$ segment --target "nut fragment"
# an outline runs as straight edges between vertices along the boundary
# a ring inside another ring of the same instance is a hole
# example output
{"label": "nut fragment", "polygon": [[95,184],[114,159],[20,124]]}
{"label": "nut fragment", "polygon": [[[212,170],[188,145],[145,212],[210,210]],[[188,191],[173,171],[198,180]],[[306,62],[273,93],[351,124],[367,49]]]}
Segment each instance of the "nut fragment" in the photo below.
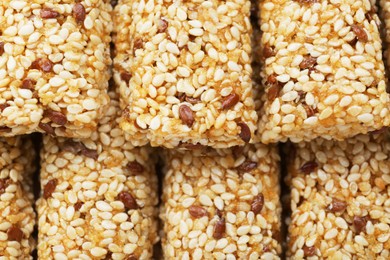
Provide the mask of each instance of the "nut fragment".
{"label": "nut fragment", "polygon": [[193,123],[194,123],[194,119],[193,112],[190,107],[189,107],[186,105],[181,105],[179,108],[179,116],[183,123],[187,125],[188,127],[192,127]]}
{"label": "nut fragment", "polygon": [[160,19],[158,23],[158,28],[157,33],[162,33],[166,31],[168,27],[168,22],[166,20],[162,19]]}
{"label": "nut fragment", "polygon": [[275,56],[275,52],[274,49],[267,44],[266,44],[263,49],[263,57],[266,58],[272,57]]}
{"label": "nut fragment", "polygon": [[84,22],[84,21],[86,17],[86,11],[84,6],[80,3],[76,3],[73,8],[73,14],[77,22],[80,23]]}
{"label": "nut fragment", "polygon": [[300,171],[306,174],[310,174],[312,172],[316,169],[317,169],[318,165],[315,161],[311,161],[307,162],[303,165],[301,166]]}
{"label": "nut fragment", "polygon": [[60,14],[56,11],[50,8],[43,8],[42,10],[41,8],[40,14],[41,18],[46,19],[50,19],[57,18]]}
{"label": "nut fragment", "polygon": [[143,172],[144,171],[144,167],[139,163],[136,161],[132,161],[134,162],[130,162],[127,164],[127,168],[131,173],[135,174],[139,174]]}
{"label": "nut fragment", "polygon": [[44,113],[44,117],[45,117],[49,118],[52,122],[58,125],[64,126],[67,122],[67,119],[65,115],[60,112],[49,109],[46,109]]}
{"label": "nut fragment", "polygon": [[52,194],[55,190],[56,187],[58,183],[57,179],[52,179],[47,182],[48,183],[44,186],[43,193],[43,197],[46,199],[50,198]]}
{"label": "nut fragment", "polygon": [[123,202],[124,205],[126,209],[130,210],[135,209],[139,208],[138,207],[137,203],[133,196],[130,193],[123,191],[118,194],[118,199]]}
{"label": "nut fragment", "polygon": [[309,55],[305,56],[303,60],[300,64],[299,67],[303,70],[312,68],[316,65],[317,61],[317,59],[316,58]]}
{"label": "nut fragment", "polygon": [[226,227],[225,219],[222,216],[216,223],[214,228],[213,237],[216,239],[221,239],[225,233]]}
{"label": "nut fragment", "polygon": [[260,213],[264,205],[264,197],[262,193],[259,193],[254,199],[251,205],[251,211],[255,214],[256,214]]}
{"label": "nut fragment", "polygon": [[193,205],[189,207],[189,212],[192,217],[196,218],[200,218],[204,216],[207,216],[208,214],[207,210],[200,206],[195,206]]}
{"label": "nut fragment", "polygon": [[257,162],[250,161],[246,161],[241,164],[241,165],[237,167],[237,170],[241,172],[249,172],[257,167]]}
{"label": "nut fragment", "polygon": [[347,205],[347,203],[343,201],[341,201],[337,199],[333,199],[331,204],[328,205],[327,210],[330,212],[334,213],[338,212],[342,212],[346,209]]}
{"label": "nut fragment", "polygon": [[0,179],[0,195],[4,193],[9,184],[10,180],[9,182],[9,179]]}
{"label": "nut fragment", "polygon": [[4,42],[0,42],[0,54],[1,56],[4,52],[4,47],[5,43]]}
{"label": "nut fragment", "polygon": [[95,160],[98,158],[98,154],[96,150],[90,149],[85,146],[82,142],[78,142],[71,140],[66,140],[63,144],[62,149],[63,151],[70,152],[77,155],[78,154],[80,154],[89,158],[91,158]]}
{"label": "nut fragment", "polygon": [[353,223],[353,225],[355,229],[357,234],[361,233],[363,231],[364,233],[367,222],[367,218],[366,217],[354,216]]}
{"label": "nut fragment", "polygon": [[236,124],[241,128],[241,130],[239,134],[240,137],[244,142],[249,143],[249,142],[251,138],[251,133],[249,128],[246,123],[242,122],[240,122]]}
{"label": "nut fragment", "polygon": [[222,109],[226,110],[231,108],[235,106],[239,101],[240,98],[238,94],[234,93],[231,94],[225,97],[222,101]]}
{"label": "nut fragment", "polygon": [[35,88],[36,81],[29,78],[27,78],[22,81],[22,86],[21,88],[25,89],[34,90]]}
{"label": "nut fragment", "polygon": [[316,248],[313,246],[308,247],[305,245],[303,246],[304,256],[307,257],[314,256],[316,251]]}
{"label": "nut fragment", "polygon": [[39,58],[33,62],[32,61],[31,68],[31,69],[35,69],[40,70],[44,72],[51,72],[53,67],[53,64],[49,59],[45,58]]}
{"label": "nut fragment", "polygon": [[7,230],[8,241],[14,241],[21,242],[22,239],[24,234],[23,235],[23,231],[20,228],[13,226]]}
{"label": "nut fragment", "polygon": [[359,25],[354,24],[350,26],[352,30],[355,34],[358,40],[364,43],[368,42],[368,36],[366,32],[363,27]]}
{"label": "nut fragment", "polygon": [[39,126],[39,128],[46,132],[48,134],[54,135],[55,133],[55,131],[53,127],[51,127],[51,125],[47,123],[44,123],[40,122],[38,126]]}

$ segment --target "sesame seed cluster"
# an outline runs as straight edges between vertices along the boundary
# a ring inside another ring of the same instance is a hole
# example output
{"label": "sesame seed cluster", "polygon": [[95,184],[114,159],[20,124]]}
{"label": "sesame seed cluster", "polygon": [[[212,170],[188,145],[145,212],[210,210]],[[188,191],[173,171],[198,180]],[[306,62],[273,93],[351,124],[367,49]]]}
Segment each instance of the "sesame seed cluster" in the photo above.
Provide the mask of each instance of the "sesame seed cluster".
{"label": "sesame seed cluster", "polygon": [[265,89],[263,106],[259,125],[261,140],[265,143],[290,140],[294,142],[309,141],[317,137],[340,140],[362,133],[375,130],[390,124],[389,105],[389,96],[386,91],[385,69],[382,59],[382,45],[378,28],[379,19],[375,12],[375,1],[363,0],[329,0],[325,1],[309,0],[260,0],[259,5],[260,26],[262,33],[261,43],[263,63],[261,75]]}
{"label": "sesame seed cluster", "polygon": [[215,150],[204,153],[197,151],[168,151],[165,156],[166,166],[163,187],[162,207],[160,213],[164,226],[164,231],[162,242],[165,259],[278,259],[281,252],[281,238],[280,234],[281,218],[281,212],[279,178],[279,155],[275,146],[249,145],[232,149]]}
{"label": "sesame seed cluster", "polygon": [[89,137],[96,129],[99,118],[110,101],[107,94],[108,82],[111,74],[109,68],[111,62],[109,50],[110,36],[112,25],[110,13],[112,8],[108,1],[98,0],[84,0],[80,1],[68,0],[5,0],[0,3],[0,136],[11,136],[35,132],[43,132],[53,135],[71,137]]}
{"label": "sesame seed cluster", "polygon": [[251,78],[251,44],[250,1],[245,0],[223,1],[213,0],[201,1],[197,0],[173,2],[167,1],[140,1],[120,0],[114,11],[114,41],[116,48],[114,63],[114,78],[120,90],[123,115],[122,128],[136,139],[149,140],[152,146],[176,147],[183,143],[207,145],[216,148],[225,148],[250,142],[257,125],[257,116],[254,107]]}
{"label": "sesame seed cluster", "polygon": [[387,132],[375,135],[361,135],[341,142],[318,139],[309,143],[303,143],[295,144],[290,152],[291,156],[288,166],[289,174],[287,181],[291,189],[291,209],[292,213],[290,221],[287,256],[291,259],[390,259],[390,253],[390,162],[389,158],[390,150],[390,140]]}
{"label": "sesame seed cluster", "polygon": [[32,174],[36,168],[33,163],[35,155],[30,139],[18,137],[12,138],[0,138],[0,233],[0,258],[12,260],[23,259],[32,259],[31,254],[35,246],[35,241],[31,235],[33,231],[35,223],[35,214],[33,207],[34,197],[32,191]]}
{"label": "sesame seed cluster", "polygon": [[42,194],[37,203],[39,232],[38,251],[38,259],[111,259],[115,260],[124,259],[151,259],[153,244],[157,242],[157,177],[154,170],[155,159],[148,147],[134,148],[129,139],[129,135],[124,134],[118,124],[120,114],[118,96],[110,91],[111,104],[99,124],[98,129],[89,139],[72,139],[44,137],[41,155],[41,180]]}

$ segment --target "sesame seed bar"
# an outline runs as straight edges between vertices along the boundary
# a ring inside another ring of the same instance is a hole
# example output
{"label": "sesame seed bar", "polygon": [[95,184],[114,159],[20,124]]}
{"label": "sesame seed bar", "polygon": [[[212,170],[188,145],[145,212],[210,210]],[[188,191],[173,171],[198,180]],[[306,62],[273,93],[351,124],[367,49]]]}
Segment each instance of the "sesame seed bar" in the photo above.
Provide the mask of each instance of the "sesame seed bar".
{"label": "sesame seed bar", "polygon": [[317,139],[309,143],[299,143],[293,147],[291,159],[288,165],[289,176],[287,180],[288,184],[291,188],[291,208],[292,212],[289,229],[288,248],[287,256],[291,259],[376,259],[384,260],[390,258],[390,161],[390,140],[388,135],[382,133],[374,135],[362,135],[340,142]]}
{"label": "sesame seed bar", "polygon": [[265,143],[290,140],[294,142],[309,141],[317,137],[341,140],[358,134],[376,130],[390,124],[389,103],[389,96],[386,92],[386,86],[382,56],[382,46],[377,24],[378,18],[369,0],[346,1],[342,0],[319,1],[315,0],[260,0],[259,4],[262,35],[261,43],[263,64],[261,75],[265,92],[265,103],[259,119],[261,140]]}
{"label": "sesame seed bar", "polygon": [[0,3],[0,136],[11,136],[35,132],[41,132],[59,136],[72,137],[89,137],[96,129],[98,121],[109,102],[109,98],[107,92],[110,75],[109,66],[111,62],[109,49],[110,35],[112,25],[110,13],[112,8],[108,1],[102,0],[69,0],[65,1],[49,0],[7,0]]}
{"label": "sesame seed bar", "polygon": [[136,139],[149,140],[152,146],[176,147],[183,143],[207,145],[216,148],[224,148],[249,142],[256,128],[257,120],[252,94],[251,70],[251,43],[250,0],[225,2],[220,0],[169,2],[137,1],[121,0],[115,8],[114,13],[115,42],[114,75],[115,81],[120,89],[123,114],[122,128]]}
{"label": "sesame seed bar", "polygon": [[32,236],[34,228],[36,216],[33,207],[34,198],[32,190],[32,175],[35,170],[34,162],[35,152],[31,141],[25,138],[16,137],[12,138],[1,138],[0,141],[0,231],[0,259],[14,260],[21,259],[32,259],[32,253],[36,243]]}
{"label": "sesame seed bar", "polygon": [[38,248],[39,259],[151,259],[153,244],[157,242],[157,180],[154,170],[154,159],[149,148],[145,147],[134,148],[131,144],[128,135],[124,135],[118,124],[120,110],[118,101],[111,94],[111,105],[99,125],[98,132],[94,133],[90,139],[81,140],[49,137],[44,137],[44,144],[41,153],[41,179],[42,195],[37,204],[39,221]]}
{"label": "sesame seed bar", "polygon": [[164,227],[164,235],[162,239],[162,243],[165,259],[279,259],[281,252],[280,230],[281,222],[281,212],[279,178],[279,157],[276,147],[270,147],[260,144],[221,150],[214,150],[202,155],[197,151],[174,152],[170,151],[166,156],[166,171],[163,188],[163,204],[160,212]]}

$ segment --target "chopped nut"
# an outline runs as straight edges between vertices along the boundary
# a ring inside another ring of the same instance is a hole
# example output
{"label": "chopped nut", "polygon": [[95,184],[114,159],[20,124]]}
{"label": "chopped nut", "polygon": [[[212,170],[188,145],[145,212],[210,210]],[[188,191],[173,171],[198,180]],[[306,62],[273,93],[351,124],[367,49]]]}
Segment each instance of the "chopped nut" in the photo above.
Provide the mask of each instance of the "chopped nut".
{"label": "chopped nut", "polygon": [[55,111],[50,109],[46,109],[44,113],[44,117],[45,117],[49,118],[52,122],[58,125],[64,126],[67,122],[67,119],[65,115],[60,112]]}
{"label": "chopped nut", "polygon": [[352,30],[355,34],[358,40],[364,43],[368,42],[368,36],[363,27],[359,25],[354,24],[350,26]]}
{"label": "chopped nut", "polygon": [[131,73],[127,72],[122,72],[120,75],[121,79],[127,83],[130,81],[131,77]]}
{"label": "chopped nut", "polygon": [[83,23],[86,17],[86,11],[84,6],[80,3],[76,3],[73,8],[73,14],[75,18],[78,23]]}
{"label": "chopped nut", "polygon": [[136,161],[132,161],[134,162],[131,162],[127,164],[127,168],[131,173],[135,174],[139,174],[143,172],[144,171],[144,167],[139,163]]}
{"label": "chopped nut", "polygon": [[45,19],[49,19],[56,18],[60,15],[59,12],[56,11],[50,8],[43,8],[42,10],[41,8],[40,14],[41,18]]}
{"label": "chopped nut", "polygon": [[135,39],[133,47],[133,52],[134,54],[137,49],[141,49],[143,47],[143,43],[142,39],[138,38],[136,39]]}
{"label": "chopped nut", "polygon": [[273,48],[266,44],[263,49],[263,57],[267,58],[275,56],[276,53],[275,52]]}
{"label": "chopped nut", "polygon": [[354,216],[353,223],[353,225],[355,229],[357,234],[361,233],[363,231],[364,233],[367,222],[367,218],[365,217]]}
{"label": "chopped nut", "polygon": [[312,172],[316,169],[317,169],[318,165],[315,161],[311,161],[307,162],[303,165],[301,166],[300,171],[306,174],[308,174]]}
{"label": "chopped nut", "polygon": [[124,205],[127,210],[137,209],[138,207],[137,203],[133,196],[130,193],[123,191],[118,194],[118,199],[123,202]]}
{"label": "chopped nut", "polygon": [[80,201],[78,201],[74,206],[75,211],[79,211],[80,209],[84,203]]}
{"label": "chopped nut", "polygon": [[43,193],[43,197],[46,199],[50,198],[52,194],[55,190],[56,187],[58,183],[57,179],[52,179],[47,182],[47,183],[44,187]]}
{"label": "chopped nut", "polygon": [[345,210],[347,206],[347,203],[343,201],[341,201],[337,199],[333,199],[332,203],[329,206],[328,204],[327,210],[332,213],[341,212]]}
{"label": "chopped nut", "polygon": [[251,133],[249,128],[246,123],[242,122],[240,122],[236,124],[241,128],[241,130],[239,134],[240,137],[244,142],[249,143],[249,142],[251,138]]}
{"label": "chopped nut", "polygon": [[249,172],[257,167],[257,162],[250,161],[246,161],[241,164],[241,165],[237,167],[237,170],[241,172]]}
{"label": "chopped nut", "polygon": [[317,58],[313,57],[309,55],[308,55],[306,56],[305,56],[303,61],[301,62],[299,66],[301,70],[313,68],[316,64],[317,62]]}
{"label": "chopped nut", "polygon": [[4,47],[5,43],[4,42],[0,42],[0,54],[1,56],[4,52]]}
{"label": "chopped nut", "polygon": [[194,122],[195,121],[193,116],[193,112],[190,107],[189,107],[186,105],[181,105],[179,108],[179,116],[183,123],[187,125],[188,127],[192,127],[192,126]]}
{"label": "chopped nut", "polygon": [[21,241],[23,238],[23,232],[20,228],[13,226],[7,230],[8,241],[14,241],[21,242]]}
{"label": "chopped nut", "polygon": [[280,91],[282,88],[281,84],[277,81],[276,76],[277,75],[273,74],[269,76],[268,76],[266,84],[271,86],[268,89],[268,100],[271,101],[272,101],[279,96]]}
{"label": "chopped nut", "polygon": [[39,126],[39,128],[46,132],[48,134],[54,135],[55,133],[55,132],[54,128],[50,126],[50,124],[40,122],[38,126]]}
{"label": "chopped nut", "polygon": [[168,27],[168,22],[166,20],[162,19],[160,19],[158,24],[158,28],[157,33],[162,33],[166,31]]}
{"label": "chopped nut", "polygon": [[9,179],[0,179],[0,195],[4,193],[9,184],[10,180],[9,182]]}
{"label": "chopped nut", "polygon": [[0,111],[2,111],[6,108],[9,107],[9,104],[5,103],[1,104],[0,105]]}
{"label": "chopped nut", "polygon": [[38,58],[38,59],[34,61],[31,65],[31,69],[35,69],[40,70],[44,72],[51,72],[53,67],[53,64],[49,59],[45,58]]}
{"label": "chopped nut", "polygon": [[27,78],[23,80],[22,83],[22,88],[25,89],[34,90],[35,88],[36,81],[29,78]]}
{"label": "chopped nut", "polygon": [[264,197],[262,193],[259,193],[254,199],[251,205],[251,211],[255,213],[253,214],[257,214],[260,213],[264,205]]}
{"label": "chopped nut", "polygon": [[307,257],[314,256],[316,251],[316,248],[314,246],[308,247],[305,245],[303,246],[304,256]]}
{"label": "chopped nut", "polygon": [[222,216],[216,223],[214,228],[213,237],[216,239],[221,239],[223,236],[225,232],[226,227],[225,220]]}
{"label": "chopped nut", "polygon": [[200,206],[190,206],[189,208],[189,212],[192,217],[196,218],[200,218],[204,216],[207,216],[208,214],[207,210]]}
{"label": "chopped nut", "polygon": [[231,108],[233,107],[239,102],[240,98],[238,94],[234,93],[231,94],[225,97],[222,101],[222,109],[226,110]]}

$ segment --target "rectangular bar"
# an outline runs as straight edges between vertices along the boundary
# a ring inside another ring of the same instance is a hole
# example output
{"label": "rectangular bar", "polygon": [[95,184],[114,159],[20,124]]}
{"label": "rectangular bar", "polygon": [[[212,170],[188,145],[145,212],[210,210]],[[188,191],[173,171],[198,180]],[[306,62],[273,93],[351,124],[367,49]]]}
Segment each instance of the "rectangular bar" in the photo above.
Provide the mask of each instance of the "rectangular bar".
{"label": "rectangular bar", "polygon": [[296,144],[290,154],[292,155],[288,167],[289,176],[287,182],[291,189],[291,205],[292,215],[290,220],[287,256],[291,259],[300,259],[311,257],[318,259],[390,259],[390,214],[389,210],[390,202],[389,194],[390,180],[390,144],[387,133],[373,136],[362,135],[340,142],[317,139],[309,143]]}
{"label": "rectangular bar", "polygon": [[281,217],[281,212],[279,178],[279,157],[276,147],[270,147],[260,144],[221,150],[215,150],[202,154],[198,151],[176,152],[170,151],[166,157],[166,171],[163,188],[163,202],[161,212],[161,218],[164,224],[164,235],[162,239],[162,243],[165,259],[279,259],[281,252],[281,239],[280,235]]}
{"label": "rectangular bar", "polygon": [[153,244],[157,243],[157,180],[154,169],[155,158],[151,155],[148,147],[133,148],[129,140],[129,136],[123,134],[118,125],[120,110],[115,95],[111,95],[111,105],[99,125],[98,132],[94,133],[90,139],[76,140],[62,138],[44,137],[44,143],[41,155],[41,179],[42,195],[37,204],[39,220],[38,226],[39,232],[38,257],[44,259],[151,259]]}
{"label": "rectangular bar", "polygon": [[390,125],[389,96],[386,91],[385,72],[382,57],[382,45],[377,23],[378,19],[374,8],[368,0],[349,1],[345,0],[318,1],[292,0],[261,0],[259,4],[260,16],[262,56],[264,64],[261,75],[266,90],[264,96],[265,104],[261,113],[260,128],[261,140],[265,143],[290,140],[294,142],[309,141],[317,137],[341,140],[361,133],[365,133]]}
{"label": "rectangular bar", "polygon": [[32,252],[36,245],[36,240],[31,236],[34,229],[36,216],[33,208],[34,198],[32,187],[32,175],[36,168],[34,163],[36,154],[31,141],[26,138],[16,137],[14,138],[0,138],[0,233],[0,255],[4,259],[16,260],[17,259],[32,259]]}
{"label": "rectangular bar", "polygon": [[257,120],[252,94],[251,75],[251,49],[250,0],[242,0],[226,2],[219,0],[196,0],[171,2],[159,0],[138,1],[121,0],[115,8],[114,14],[116,55],[114,61],[114,78],[120,89],[123,114],[122,128],[136,139],[149,140],[152,146],[176,147],[183,143],[207,145],[216,148],[224,148],[249,142],[256,128]]}
{"label": "rectangular bar", "polygon": [[41,132],[59,136],[72,137],[89,137],[96,129],[98,121],[109,102],[107,91],[110,74],[109,67],[111,63],[109,48],[112,26],[110,12],[112,8],[108,1],[102,0],[89,1],[83,0],[79,1],[73,0],[62,1],[50,0],[45,1],[37,0],[10,1],[0,1],[0,136],[10,136],[36,132]]}

